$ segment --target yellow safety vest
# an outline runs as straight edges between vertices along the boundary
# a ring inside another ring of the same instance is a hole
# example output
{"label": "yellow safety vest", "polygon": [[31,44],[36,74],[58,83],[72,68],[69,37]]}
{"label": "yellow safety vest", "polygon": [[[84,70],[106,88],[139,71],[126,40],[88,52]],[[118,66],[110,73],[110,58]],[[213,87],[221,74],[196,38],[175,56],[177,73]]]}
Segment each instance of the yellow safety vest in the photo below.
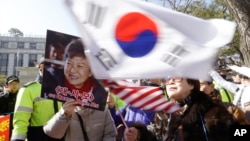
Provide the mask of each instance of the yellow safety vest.
{"label": "yellow safety vest", "polygon": [[215,89],[217,89],[220,93],[222,101],[223,102],[231,102],[229,103],[233,102],[234,98],[234,95],[230,92],[225,89],[215,82],[214,83]]}
{"label": "yellow safety vest", "polygon": [[16,101],[13,120],[13,126],[14,128],[12,134],[12,140],[16,139],[25,140],[27,136],[28,128],[29,127],[43,126],[55,113],[55,106],[59,109],[61,108],[62,104],[61,102],[54,102],[53,100],[40,97],[41,95],[41,87],[42,85],[38,82],[32,82],[30,83],[25,85],[19,90]]}

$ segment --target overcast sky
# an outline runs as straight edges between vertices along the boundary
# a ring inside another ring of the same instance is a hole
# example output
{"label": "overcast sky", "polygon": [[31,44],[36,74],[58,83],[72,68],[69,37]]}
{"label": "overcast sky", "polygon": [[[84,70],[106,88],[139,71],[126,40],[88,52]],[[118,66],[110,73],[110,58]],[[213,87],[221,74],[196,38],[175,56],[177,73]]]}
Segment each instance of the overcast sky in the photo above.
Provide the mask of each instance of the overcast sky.
{"label": "overcast sky", "polygon": [[[76,27],[73,19],[64,3],[64,0],[0,0],[0,34],[7,34],[9,29],[13,27],[18,29],[26,35],[46,35],[46,30],[48,29],[55,30],[76,35],[80,35]],[[156,4],[161,4],[160,0],[147,0]]]}
{"label": "overcast sky", "polygon": [[80,35],[75,25],[74,20],[64,3],[64,0],[0,0],[0,34],[4,34],[8,33],[8,29],[13,28],[17,28],[25,34],[28,35],[46,35],[46,30],[48,29],[55,30],[75,35]]}

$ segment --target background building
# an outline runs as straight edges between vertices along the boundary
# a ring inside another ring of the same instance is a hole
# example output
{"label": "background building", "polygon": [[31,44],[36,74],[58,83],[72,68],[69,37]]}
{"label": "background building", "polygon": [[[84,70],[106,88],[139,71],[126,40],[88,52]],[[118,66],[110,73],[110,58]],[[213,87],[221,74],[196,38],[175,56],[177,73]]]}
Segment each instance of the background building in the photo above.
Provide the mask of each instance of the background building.
{"label": "background building", "polygon": [[2,80],[3,80],[8,76],[14,74],[20,77],[21,84],[34,80],[38,74],[38,70],[36,67],[38,61],[45,53],[45,46],[46,38],[43,36],[18,37],[14,37],[10,35],[0,35],[0,85],[2,85]]}

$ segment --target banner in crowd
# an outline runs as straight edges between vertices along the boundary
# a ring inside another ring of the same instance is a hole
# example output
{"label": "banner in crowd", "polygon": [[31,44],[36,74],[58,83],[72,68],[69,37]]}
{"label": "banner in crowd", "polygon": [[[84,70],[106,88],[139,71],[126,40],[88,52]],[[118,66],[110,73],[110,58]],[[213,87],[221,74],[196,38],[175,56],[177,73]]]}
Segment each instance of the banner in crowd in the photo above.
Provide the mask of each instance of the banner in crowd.
{"label": "banner in crowd", "polygon": [[183,76],[191,78],[197,78],[208,79],[208,72],[211,70],[216,58],[219,48],[227,44],[231,41],[235,31],[236,24],[232,22],[222,19],[215,19],[205,20],[192,16],[178,12],[150,3],[144,1],[128,0],[66,0],[70,10],[79,22],[79,28],[82,32],[82,36],[86,46],[86,54],[90,62],[92,70],[96,78],[101,79],[126,79],[149,78],[161,78],[169,76]]}
{"label": "banner in crowd", "polygon": [[10,115],[1,115],[0,118],[0,141],[9,141],[10,125]]}
{"label": "banner in crowd", "polygon": [[50,30],[48,30],[47,33],[46,41],[44,65],[45,67],[43,73],[42,90],[41,97],[58,100],[63,102],[68,101],[72,99],[77,101],[81,105],[86,107],[95,109],[100,110],[104,110],[106,103],[107,93],[100,83],[92,76],[90,78],[89,74],[85,74],[84,70],[85,66],[88,69],[86,72],[90,71],[88,67],[84,63],[88,61],[84,61],[86,57],[84,53],[84,45],[82,44],[82,40],[75,36]]}

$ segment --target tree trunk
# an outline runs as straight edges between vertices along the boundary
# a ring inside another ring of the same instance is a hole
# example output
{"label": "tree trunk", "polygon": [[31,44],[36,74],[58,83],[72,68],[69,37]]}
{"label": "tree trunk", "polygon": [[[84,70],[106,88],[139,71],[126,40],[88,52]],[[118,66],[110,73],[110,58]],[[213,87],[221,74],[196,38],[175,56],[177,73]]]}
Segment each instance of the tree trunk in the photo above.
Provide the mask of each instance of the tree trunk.
{"label": "tree trunk", "polygon": [[242,54],[243,60],[244,65],[250,67],[250,1],[248,0],[225,0],[226,3],[231,12],[232,13],[237,24],[237,28],[239,32],[240,36],[240,50]]}

